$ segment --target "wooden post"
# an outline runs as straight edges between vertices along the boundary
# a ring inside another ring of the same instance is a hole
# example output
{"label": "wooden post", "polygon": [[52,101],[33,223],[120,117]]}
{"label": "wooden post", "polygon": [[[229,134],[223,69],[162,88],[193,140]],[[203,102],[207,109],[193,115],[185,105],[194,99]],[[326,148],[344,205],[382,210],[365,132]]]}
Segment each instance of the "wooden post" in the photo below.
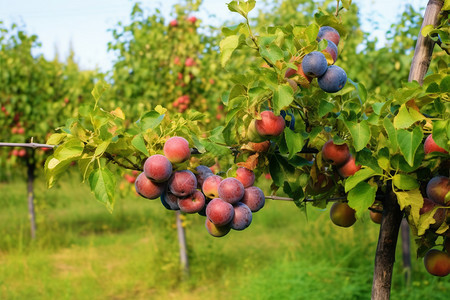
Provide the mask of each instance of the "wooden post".
{"label": "wooden post", "polygon": [[403,264],[405,283],[406,287],[410,285],[411,270],[411,257],[410,236],[410,232],[409,225],[405,217],[402,221],[401,224],[401,239]]}
{"label": "wooden post", "polygon": [[34,194],[35,166],[33,162],[29,161],[27,163],[27,189],[28,207],[28,211],[29,215],[30,223],[31,238],[34,240],[36,239],[36,220],[34,202]]}
{"label": "wooden post", "polygon": [[185,232],[184,228],[182,224],[181,215],[180,211],[176,211],[176,225],[177,229],[179,246],[180,254],[180,262],[183,272],[184,277],[187,278],[189,275],[189,266],[187,252],[187,248]]}

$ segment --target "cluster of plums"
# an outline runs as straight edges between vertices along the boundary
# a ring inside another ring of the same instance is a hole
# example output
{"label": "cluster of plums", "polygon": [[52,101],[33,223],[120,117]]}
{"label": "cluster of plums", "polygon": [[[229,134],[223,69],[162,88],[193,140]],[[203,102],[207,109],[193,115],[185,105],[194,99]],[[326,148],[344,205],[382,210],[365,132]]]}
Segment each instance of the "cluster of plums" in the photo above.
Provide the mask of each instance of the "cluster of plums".
{"label": "cluster of plums", "polygon": [[[332,27],[328,26],[324,26],[319,29],[317,40],[327,40],[327,47],[322,52],[318,51],[314,51],[307,54],[302,58],[297,56],[291,57],[291,62],[297,65],[297,70],[292,69],[288,69],[285,74],[285,78],[291,78],[298,84],[304,87],[308,87],[313,78],[317,78],[319,86],[322,90],[329,93],[333,93],[337,92],[343,88],[347,81],[347,76],[345,71],[341,67],[334,65],[338,56],[338,46],[340,38],[338,31]],[[328,53],[331,57],[333,62],[330,66],[323,52]]]}
{"label": "cluster of plums", "polygon": [[221,176],[215,175],[209,167],[201,165],[195,169],[195,173],[186,169],[174,171],[173,164],[178,164],[188,160],[191,154],[188,141],[181,137],[171,137],[166,142],[163,149],[164,155],[156,154],[147,158],[144,164],[143,172],[138,175],[135,181],[136,192],[143,197],[149,199],[155,199],[160,198],[164,207],[170,210],[179,210],[185,213],[197,213],[207,217],[205,225],[208,231],[212,236],[219,237],[226,235],[231,229],[242,230],[248,227],[252,220],[252,213],[261,209],[265,203],[265,196],[261,189],[253,185],[256,178],[252,170],[242,167],[237,167],[235,177],[222,178]]}

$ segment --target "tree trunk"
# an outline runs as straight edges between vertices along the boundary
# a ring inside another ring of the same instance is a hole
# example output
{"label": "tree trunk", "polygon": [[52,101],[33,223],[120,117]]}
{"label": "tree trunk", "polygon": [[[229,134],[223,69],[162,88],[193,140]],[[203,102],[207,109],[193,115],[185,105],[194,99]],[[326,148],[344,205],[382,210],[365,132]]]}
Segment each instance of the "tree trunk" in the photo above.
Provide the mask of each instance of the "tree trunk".
{"label": "tree trunk", "polygon": [[[391,190],[386,193],[383,203],[383,215],[379,235],[375,259],[375,264],[372,289],[372,300],[386,300],[390,298],[390,292],[393,268],[395,260],[395,253],[399,230],[403,215],[397,202],[395,194]],[[390,183],[389,184],[389,188],[391,188]]]}
{"label": "tree trunk", "polygon": [[189,266],[187,252],[187,248],[185,232],[184,228],[182,225],[181,215],[180,211],[176,211],[176,225],[177,229],[179,246],[180,250],[180,262],[183,272],[184,278],[188,277],[189,273]]}
{"label": "tree trunk", "polygon": [[30,221],[31,238],[36,240],[36,220],[34,204],[34,194],[35,166],[32,162],[28,162],[27,167],[27,188],[28,206],[28,210]]}

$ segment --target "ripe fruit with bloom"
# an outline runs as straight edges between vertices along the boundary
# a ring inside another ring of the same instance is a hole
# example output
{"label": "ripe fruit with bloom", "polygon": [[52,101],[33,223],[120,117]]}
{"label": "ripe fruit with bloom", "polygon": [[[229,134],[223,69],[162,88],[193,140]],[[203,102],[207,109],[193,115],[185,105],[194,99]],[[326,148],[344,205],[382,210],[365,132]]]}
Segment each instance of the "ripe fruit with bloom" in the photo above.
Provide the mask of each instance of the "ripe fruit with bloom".
{"label": "ripe fruit with bloom", "polygon": [[165,144],[163,149],[164,153],[164,154],[170,162],[175,163],[180,163],[185,161],[190,158],[191,152],[190,154],[189,142],[185,139],[182,137],[176,136],[168,139]]}
{"label": "ripe fruit with bloom", "polygon": [[135,188],[137,193],[143,197],[149,199],[155,199],[161,196],[164,191],[165,187],[165,183],[156,183],[147,178],[144,173],[140,173],[136,179],[135,184]]}
{"label": "ripe fruit with bloom", "polygon": [[163,182],[168,180],[172,174],[172,163],[163,155],[157,154],[149,157],[145,161],[143,169],[146,176],[153,181],[158,182]]}

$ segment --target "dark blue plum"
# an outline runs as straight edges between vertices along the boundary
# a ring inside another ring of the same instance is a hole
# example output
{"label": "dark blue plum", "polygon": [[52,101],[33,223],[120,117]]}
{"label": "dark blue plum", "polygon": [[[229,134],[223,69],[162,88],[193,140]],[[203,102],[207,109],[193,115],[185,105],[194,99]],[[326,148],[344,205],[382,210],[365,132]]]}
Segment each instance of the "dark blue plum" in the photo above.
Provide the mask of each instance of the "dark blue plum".
{"label": "dark blue plum", "polygon": [[320,77],[326,72],[328,64],[324,54],[318,51],[313,51],[305,56],[303,59],[301,66],[303,71],[307,76],[312,77]]}
{"label": "dark blue plum", "polygon": [[329,93],[333,93],[337,92],[342,89],[345,85],[347,81],[347,76],[345,71],[341,68],[337,66],[333,65],[331,67],[330,65],[324,75],[318,78],[318,83],[320,88],[324,91]]}

